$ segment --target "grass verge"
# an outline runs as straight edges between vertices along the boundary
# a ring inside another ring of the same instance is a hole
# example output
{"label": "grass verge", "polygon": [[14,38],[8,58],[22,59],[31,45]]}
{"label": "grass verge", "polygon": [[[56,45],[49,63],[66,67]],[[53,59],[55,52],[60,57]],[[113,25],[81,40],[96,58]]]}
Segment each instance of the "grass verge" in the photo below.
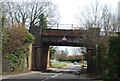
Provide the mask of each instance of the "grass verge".
{"label": "grass verge", "polygon": [[67,64],[63,64],[57,67],[58,68],[62,68],[66,66],[67,66]]}
{"label": "grass verge", "polygon": [[61,62],[72,63],[72,61],[58,61]]}
{"label": "grass verge", "polygon": [[87,66],[87,63],[77,63],[82,66]]}
{"label": "grass verge", "polygon": [[67,67],[67,64],[59,62],[60,63],[52,63],[52,67],[61,68],[65,67],[66,65]]}
{"label": "grass verge", "polygon": [[62,63],[52,63],[52,67],[55,67],[61,64]]}

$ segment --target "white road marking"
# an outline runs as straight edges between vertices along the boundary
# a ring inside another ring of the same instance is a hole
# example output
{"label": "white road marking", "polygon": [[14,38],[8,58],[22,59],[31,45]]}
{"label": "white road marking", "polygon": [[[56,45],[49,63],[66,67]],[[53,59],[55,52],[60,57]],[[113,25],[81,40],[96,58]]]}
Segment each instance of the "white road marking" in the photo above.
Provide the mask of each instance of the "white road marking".
{"label": "white road marking", "polygon": [[[46,80],[54,78],[62,74],[64,74],[62,72],[60,73],[59,73],[48,78],[46,78],[40,81],[46,81]],[[74,66],[71,66],[73,67],[69,67],[71,68],[65,71],[64,72],[65,74],[65,72],[70,71],[71,71],[72,68],[73,70]]]}
{"label": "white road marking", "polygon": [[61,74],[55,74],[57,75],[52,76],[52,78],[56,77]]}
{"label": "white road marking", "polygon": [[60,74],[57,74],[48,78],[46,78],[40,81],[46,81],[46,80],[54,78],[62,74],[63,73],[58,73]]}

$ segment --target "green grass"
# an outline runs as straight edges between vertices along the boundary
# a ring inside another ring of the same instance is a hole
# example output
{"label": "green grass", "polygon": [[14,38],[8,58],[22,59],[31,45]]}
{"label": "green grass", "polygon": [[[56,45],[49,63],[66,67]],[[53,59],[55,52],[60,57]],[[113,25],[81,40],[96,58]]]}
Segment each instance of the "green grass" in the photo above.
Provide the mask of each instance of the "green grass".
{"label": "green grass", "polygon": [[63,64],[63,65],[56,67],[58,68],[62,68],[66,66],[67,66],[67,64]]}
{"label": "green grass", "polygon": [[58,61],[61,62],[72,63],[72,61]]}
{"label": "green grass", "polygon": [[52,63],[52,67],[61,68],[65,67],[66,66],[68,65],[66,64],[63,63],[63,64],[60,62],[56,63]]}
{"label": "green grass", "polygon": [[62,63],[52,63],[52,67],[54,67],[60,65]]}
{"label": "green grass", "polygon": [[82,66],[87,66],[87,63],[77,63]]}

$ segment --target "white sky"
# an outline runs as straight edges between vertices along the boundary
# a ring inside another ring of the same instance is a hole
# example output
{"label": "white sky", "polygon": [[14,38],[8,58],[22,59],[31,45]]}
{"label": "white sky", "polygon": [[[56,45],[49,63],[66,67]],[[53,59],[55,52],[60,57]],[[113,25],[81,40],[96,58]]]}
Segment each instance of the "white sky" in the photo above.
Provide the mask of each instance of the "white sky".
{"label": "white sky", "polygon": [[[61,16],[60,23],[61,24],[76,24],[77,23],[78,24],[75,18],[75,14],[77,14],[79,10],[79,8],[85,6],[83,5],[87,5],[91,4],[94,0],[51,0],[53,3],[57,5],[58,9],[59,12]],[[111,6],[112,8],[117,10],[118,2],[120,0],[100,0],[99,2],[102,4],[106,4]]]}
{"label": "white sky", "polygon": [[[68,46],[70,47],[66,46],[60,46],[60,49],[65,51],[66,47],[68,49],[69,53],[69,55],[73,55],[73,51],[72,53],[73,48],[80,48],[78,47],[74,47]],[[80,52],[79,54],[81,54]]]}

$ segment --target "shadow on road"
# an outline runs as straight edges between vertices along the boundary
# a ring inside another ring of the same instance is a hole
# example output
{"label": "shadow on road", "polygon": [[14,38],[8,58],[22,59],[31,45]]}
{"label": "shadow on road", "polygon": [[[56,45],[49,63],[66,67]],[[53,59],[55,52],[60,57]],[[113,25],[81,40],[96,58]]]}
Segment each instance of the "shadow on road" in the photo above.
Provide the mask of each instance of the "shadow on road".
{"label": "shadow on road", "polygon": [[58,68],[60,69],[57,68],[52,70],[47,70],[41,71],[41,73],[30,75],[32,76],[25,76],[21,78],[11,79],[4,79],[1,81],[99,81],[101,80],[96,80],[89,78],[89,77],[84,69],[84,71],[80,70],[82,69],[68,68],[60,68],[62,69]]}
{"label": "shadow on road", "polygon": [[41,72],[44,73],[56,73],[69,74],[76,75],[80,75],[81,72],[79,71],[73,70],[69,70],[68,72],[67,68],[62,68],[62,72],[61,70],[46,70]]}

